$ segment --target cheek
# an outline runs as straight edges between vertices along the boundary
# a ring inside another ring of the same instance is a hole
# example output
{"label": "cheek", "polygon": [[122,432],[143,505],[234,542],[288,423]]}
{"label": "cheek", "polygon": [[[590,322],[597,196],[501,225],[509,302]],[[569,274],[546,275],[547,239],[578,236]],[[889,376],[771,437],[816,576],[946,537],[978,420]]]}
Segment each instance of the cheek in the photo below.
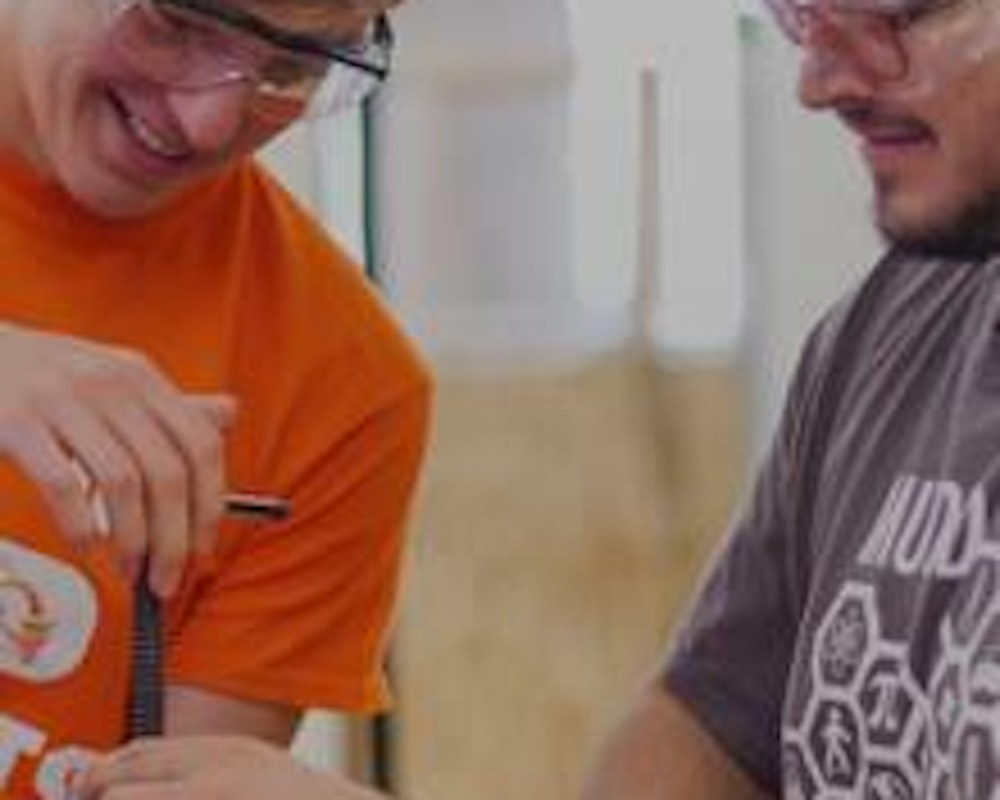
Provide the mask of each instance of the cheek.
{"label": "cheek", "polygon": [[28,118],[27,123],[33,133],[35,145],[42,160],[49,163],[60,158],[60,153],[72,144],[78,133],[78,121],[80,107],[77,72],[71,65],[60,62],[48,64],[48,71],[40,69],[27,76],[25,83],[25,101]]}
{"label": "cheek", "polygon": [[985,2],[960,3],[916,25],[905,33],[903,42],[909,66],[905,89],[900,93],[909,99],[931,98],[960,93],[969,93],[970,88],[997,73],[1000,60],[1000,10]]}
{"label": "cheek", "polygon": [[[910,61],[910,72],[905,82],[894,95],[894,99],[932,129],[942,168],[951,173],[951,178],[963,184],[980,183],[984,180],[996,184],[1000,175],[1000,149],[996,144],[996,135],[1000,127],[1000,44],[987,54],[983,43],[989,34],[970,30],[959,30],[956,25],[947,33],[939,30],[934,38],[925,30],[921,37],[908,42]],[[992,27],[983,21],[984,28]]]}
{"label": "cheek", "polygon": [[[93,54],[98,51],[89,39],[80,38],[71,40],[64,36],[54,40],[36,44],[35,68],[27,72],[25,81],[26,101],[38,127],[43,128],[59,125],[80,115],[86,107],[85,99],[97,83]],[[50,54],[46,59],[42,53]]]}
{"label": "cheek", "polygon": [[939,132],[940,142],[946,158],[958,170],[973,180],[986,181],[993,185],[1000,185],[1000,149],[997,145],[997,132],[1000,128],[1000,82],[992,75],[990,80],[977,80],[955,87],[948,93],[947,105],[941,110]]}

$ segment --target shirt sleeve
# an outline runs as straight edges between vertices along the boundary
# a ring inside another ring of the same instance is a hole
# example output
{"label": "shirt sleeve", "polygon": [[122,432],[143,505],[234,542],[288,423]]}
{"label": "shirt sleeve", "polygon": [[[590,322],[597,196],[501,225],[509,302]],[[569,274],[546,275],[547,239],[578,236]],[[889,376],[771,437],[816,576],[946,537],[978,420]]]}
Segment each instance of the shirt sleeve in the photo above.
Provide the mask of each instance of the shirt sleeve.
{"label": "shirt sleeve", "polygon": [[803,461],[815,426],[829,422],[815,419],[829,359],[828,350],[838,328],[842,302],[809,337],[801,355],[772,446],[758,474],[754,487],[716,556],[684,624],[673,643],[662,677],[666,687],[690,709],[735,761],[760,785],[775,793],[780,783],[780,724],[785,685],[796,642],[798,620],[809,580],[807,518],[802,515],[808,479]]}
{"label": "shirt sleeve", "polygon": [[233,545],[222,550],[208,577],[200,580],[172,612],[168,670],[169,680],[235,696],[297,707],[327,707],[355,713],[383,709],[390,699],[383,673],[387,634],[393,610],[402,550],[402,528],[423,453],[430,393],[426,385],[367,415],[293,487],[291,519],[279,524],[233,524],[222,532]]}
{"label": "shirt sleeve", "polygon": [[432,380],[423,358],[381,295],[347,254],[275,181],[251,164],[240,173],[242,200],[226,206],[239,212],[230,237],[219,234],[226,260],[235,262],[226,290],[221,332],[204,355],[213,382],[238,399],[238,411],[225,436],[227,480],[234,489],[280,495],[291,503],[289,518],[273,524],[223,519],[212,558],[189,569],[184,588],[168,609],[167,680],[239,698],[297,707],[326,707],[353,713],[382,709],[390,699],[384,675],[384,663],[403,550],[404,528],[428,433]]}

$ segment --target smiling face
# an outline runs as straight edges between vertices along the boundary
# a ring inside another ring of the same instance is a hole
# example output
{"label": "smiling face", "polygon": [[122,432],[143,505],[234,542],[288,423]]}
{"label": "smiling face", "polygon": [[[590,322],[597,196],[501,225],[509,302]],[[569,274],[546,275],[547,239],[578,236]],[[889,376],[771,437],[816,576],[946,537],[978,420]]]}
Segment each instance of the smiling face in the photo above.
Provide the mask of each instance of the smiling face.
{"label": "smiling face", "polygon": [[886,238],[914,249],[941,254],[982,254],[1000,251],[1000,148],[996,145],[1000,129],[1000,6],[985,0],[960,0],[897,29],[896,35],[906,65],[902,75],[889,77],[876,74],[850,39],[820,30],[804,44],[799,86],[800,99],[807,107],[833,110],[856,136],[873,181],[876,223]]}
{"label": "smiling face", "polygon": [[[30,162],[38,171],[60,183],[81,205],[102,216],[133,217],[148,213],[224,165],[255,150],[282,131],[294,118],[269,118],[248,112],[253,90],[247,82],[235,81],[199,89],[171,87],[149,80],[131,59],[108,45],[116,0],[0,0],[0,37],[14,44],[0,55],[0,144]],[[344,7],[346,24],[354,27],[371,17],[381,5],[374,2],[361,11],[349,5]],[[296,8],[313,0],[285,0],[285,8]],[[270,2],[268,7],[280,7],[282,3]]]}

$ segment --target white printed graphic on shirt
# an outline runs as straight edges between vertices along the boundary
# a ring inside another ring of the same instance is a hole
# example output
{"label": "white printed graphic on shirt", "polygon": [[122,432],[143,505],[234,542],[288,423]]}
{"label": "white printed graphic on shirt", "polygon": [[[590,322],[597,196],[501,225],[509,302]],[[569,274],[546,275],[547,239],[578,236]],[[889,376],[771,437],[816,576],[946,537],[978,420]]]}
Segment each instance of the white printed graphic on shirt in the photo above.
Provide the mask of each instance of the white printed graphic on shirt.
{"label": "white printed graphic on shirt", "polygon": [[73,786],[74,778],[93,761],[97,754],[90,750],[72,745],[45,750],[47,738],[44,732],[20,720],[0,713],[0,788],[6,788],[17,765],[22,758],[36,758],[44,754],[34,776],[34,792],[39,800],[74,800]]}
{"label": "white printed graphic on shirt", "polygon": [[[44,684],[64,678],[82,663],[95,631],[98,612],[96,595],[89,581],[71,566],[6,539],[0,539],[0,675],[33,684]],[[0,794],[6,789],[19,763],[26,758],[40,759],[34,774],[34,794],[42,800],[70,800],[72,777],[94,756],[89,750],[75,746],[54,746],[46,732],[23,720],[0,713]]]}
{"label": "white printed graphic on shirt", "polygon": [[50,682],[66,675],[81,663],[94,630],[97,618],[97,604],[93,588],[80,573],[65,564],[6,540],[0,539],[0,673],[35,683]]}
{"label": "white printed graphic on shirt", "polygon": [[[787,800],[918,800],[1000,800],[1000,543],[987,537],[988,508],[981,486],[965,493],[957,484],[903,476],[894,485],[856,562],[874,578],[857,578],[845,583],[827,608],[813,640],[809,666],[811,687],[806,705],[787,723],[783,732],[783,778]],[[959,582],[936,631],[937,646],[925,686],[912,673],[907,641],[887,631],[876,593],[876,582],[886,576],[915,583],[943,579]]]}

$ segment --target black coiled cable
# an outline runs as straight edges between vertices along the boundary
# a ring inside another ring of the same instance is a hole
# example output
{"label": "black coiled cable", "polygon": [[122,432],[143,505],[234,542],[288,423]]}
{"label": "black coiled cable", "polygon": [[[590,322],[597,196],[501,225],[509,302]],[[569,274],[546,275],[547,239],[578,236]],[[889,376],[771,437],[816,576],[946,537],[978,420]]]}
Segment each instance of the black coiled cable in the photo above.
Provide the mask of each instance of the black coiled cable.
{"label": "black coiled cable", "polygon": [[150,588],[144,573],[135,583],[134,598],[131,681],[127,725],[127,739],[161,735],[163,731],[164,681],[163,662],[163,640],[160,603]]}

